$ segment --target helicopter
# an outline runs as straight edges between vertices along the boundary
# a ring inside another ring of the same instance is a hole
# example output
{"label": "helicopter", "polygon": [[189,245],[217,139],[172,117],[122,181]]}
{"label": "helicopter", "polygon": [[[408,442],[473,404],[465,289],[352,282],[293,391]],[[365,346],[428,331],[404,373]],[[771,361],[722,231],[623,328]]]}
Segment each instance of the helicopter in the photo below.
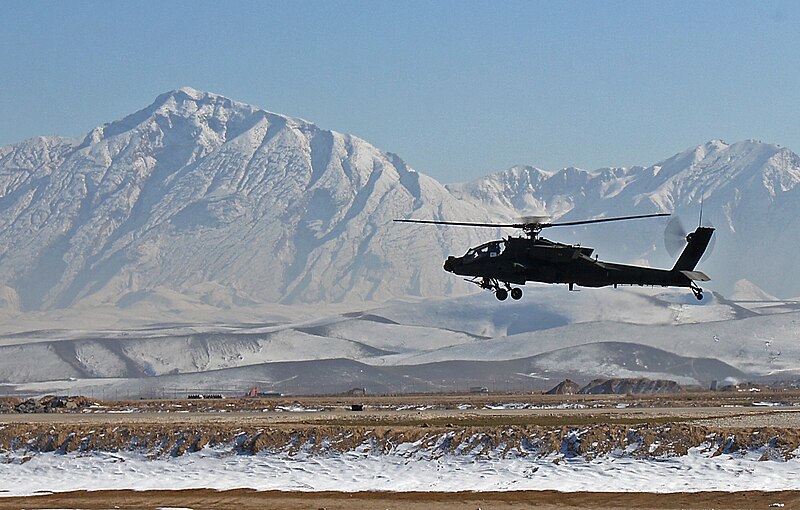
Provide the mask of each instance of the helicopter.
{"label": "helicopter", "polygon": [[528,282],[567,284],[571,292],[575,286],[596,287],[627,285],[688,287],[699,301],[703,299],[703,290],[696,282],[711,281],[706,274],[695,269],[711,240],[715,228],[700,226],[686,236],[686,245],[672,269],[664,269],[600,261],[592,248],[559,243],[538,236],[544,228],[573,226],[667,216],[671,216],[668,212],[553,223],[531,218],[520,223],[481,223],[431,220],[395,219],[396,222],[470,227],[513,228],[522,230],[524,235],[491,241],[470,249],[461,257],[449,256],[443,266],[446,271],[465,277],[465,280],[493,292],[498,300],[503,301],[510,295],[513,300],[521,300],[523,292],[517,285],[524,285]]}

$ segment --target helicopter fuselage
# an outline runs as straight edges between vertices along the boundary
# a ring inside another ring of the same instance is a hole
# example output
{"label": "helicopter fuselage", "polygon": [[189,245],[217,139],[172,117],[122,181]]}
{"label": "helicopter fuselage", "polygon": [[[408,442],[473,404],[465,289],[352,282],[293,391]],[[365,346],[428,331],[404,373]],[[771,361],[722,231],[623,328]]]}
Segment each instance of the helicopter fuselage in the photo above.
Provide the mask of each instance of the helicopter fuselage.
{"label": "helicopter fuselage", "polygon": [[[493,241],[471,249],[462,257],[448,257],[444,264],[444,269],[455,274],[474,278],[481,287],[499,289],[499,283],[523,285],[530,281],[546,283],[575,285],[587,287],[627,285],[670,286],[697,288],[693,281],[705,281],[709,278],[693,269],[711,237],[713,229],[702,227],[689,236],[687,248],[675,268],[669,270],[601,261],[592,255],[594,250],[591,248],[554,242],[543,238],[510,237],[506,239]],[[680,263],[687,258],[696,259],[687,264]]]}
{"label": "helicopter fuselage", "polygon": [[522,290],[511,285],[523,285],[529,281],[547,283],[568,284],[571,291],[575,285],[587,287],[596,287],[624,285],[689,287],[699,300],[703,297],[702,289],[694,282],[711,280],[703,273],[695,270],[713,235],[714,228],[700,226],[686,237],[686,246],[672,269],[662,269],[600,261],[591,248],[554,242],[538,236],[543,228],[573,226],[668,216],[668,212],[605,218],[551,223],[537,220],[511,224],[412,219],[395,219],[396,222],[467,227],[517,228],[526,233],[528,237],[513,237],[489,242],[469,250],[461,257],[449,256],[444,264],[444,270],[464,277],[484,289],[493,291],[499,300],[504,300],[510,295],[514,300],[522,298]]}

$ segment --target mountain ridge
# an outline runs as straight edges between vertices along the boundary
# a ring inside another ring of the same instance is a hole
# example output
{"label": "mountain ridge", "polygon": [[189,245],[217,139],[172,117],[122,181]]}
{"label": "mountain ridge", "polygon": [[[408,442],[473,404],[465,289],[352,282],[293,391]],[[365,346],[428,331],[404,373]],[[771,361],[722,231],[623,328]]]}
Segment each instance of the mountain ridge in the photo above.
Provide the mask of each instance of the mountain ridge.
{"label": "mountain ridge", "polygon": [[[800,281],[786,275],[793,275],[795,241],[800,235],[800,223],[795,212],[800,208],[800,157],[786,148],[753,140],[728,144],[717,139],[689,149],[648,167],[609,168],[592,171],[564,169],[554,173],[538,171],[543,178],[536,190],[522,181],[511,187],[513,170],[496,173],[455,188],[463,195],[469,195],[487,207],[501,207],[510,212],[508,197],[525,196],[528,203],[541,205],[523,214],[550,216],[564,220],[652,213],[671,213],[682,217],[686,225],[692,225],[702,213],[703,224],[716,226],[716,251],[702,266],[712,278],[711,287],[726,293],[733,293],[735,281],[747,279],[772,294],[787,297],[800,294]],[[670,268],[673,262],[662,247],[663,225],[655,221],[572,229],[558,229],[558,241],[597,246],[601,259],[633,262]]]}
{"label": "mountain ridge", "polygon": [[[309,302],[343,299],[350,291],[362,300],[393,296],[376,287],[381,267],[393,268],[385,253],[377,253],[370,269],[370,240],[378,227],[367,216],[379,216],[382,225],[420,209],[453,217],[465,215],[468,207],[455,201],[437,182],[410,169],[399,157],[380,151],[359,138],[320,129],[307,122],[269,113],[219,96],[180,90],[161,95],[153,105],[114,123],[94,129],[79,146],[67,144],[56,160],[42,156],[24,165],[14,163],[19,154],[12,148],[2,163],[3,188],[26,186],[41,198],[30,211],[29,197],[7,192],[2,227],[8,239],[31,239],[27,250],[11,250],[8,244],[2,247],[4,255],[18,256],[16,263],[0,265],[0,276],[19,292],[24,309],[66,307],[100,291],[100,297],[166,285],[191,293],[191,286],[211,280],[231,288],[231,294],[245,301]],[[240,276],[255,266],[253,251],[272,254],[271,267],[261,273],[265,286],[256,289]],[[211,257],[195,258],[191,268],[198,276],[187,275],[182,258],[199,250],[188,236],[210,237],[201,249],[212,250]],[[445,289],[452,284],[428,266],[425,278],[416,277],[419,288],[432,279]],[[314,278],[319,272],[328,272],[332,282],[352,281],[332,290]],[[454,232],[438,236],[444,239],[477,239],[474,233]],[[174,243],[190,245],[180,255],[169,249]],[[234,246],[230,251],[221,247],[225,238]],[[413,279],[413,273],[395,268]],[[165,270],[164,261],[175,262]]]}
{"label": "mountain ridge", "polygon": [[[568,219],[668,211],[695,218],[700,200],[717,225],[718,255],[709,260],[707,271],[723,291],[745,277],[773,295],[800,296],[800,283],[788,278],[794,236],[800,235],[800,223],[794,220],[800,176],[800,157],[785,148],[751,141],[729,144],[716,140],[689,149],[650,167],[608,168],[590,171],[570,167],[554,172],[523,165],[466,183],[444,185],[407,165],[399,156],[381,150],[357,137],[320,128],[311,122],[274,113],[221,96],[185,87],[159,95],[151,105],[120,120],[93,129],[81,140],[44,136],[0,148],[0,281],[5,305],[30,311],[125,302],[153,289],[164,288],[225,307],[266,302],[290,304],[385,300],[393,297],[458,295],[470,292],[471,287],[441,270],[441,260],[509,231],[434,228],[392,224],[391,219],[408,217],[445,220],[506,221],[530,213]],[[558,231],[558,240],[597,245],[604,259],[671,266],[659,245],[658,223]],[[779,230],[768,222],[775,215],[788,218]],[[779,259],[763,268],[749,261]]]}

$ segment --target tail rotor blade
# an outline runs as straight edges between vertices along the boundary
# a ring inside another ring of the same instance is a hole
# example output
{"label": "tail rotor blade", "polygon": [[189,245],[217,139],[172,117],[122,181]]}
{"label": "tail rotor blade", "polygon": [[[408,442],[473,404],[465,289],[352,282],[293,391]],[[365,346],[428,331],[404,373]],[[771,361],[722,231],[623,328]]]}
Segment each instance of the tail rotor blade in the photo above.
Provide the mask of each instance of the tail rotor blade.
{"label": "tail rotor blade", "polygon": [[688,232],[678,216],[674,216],[667,224],[664,234],[664,241],[667,251],[673,258],[681,252],[687,243],[686,238]]}
{"label": "tail rotor blade", "polygon": [[[671,257],[677,257],[683,250],[688,242],[686,238],[689,233],[683,223],[678,216],[673,216],[667,224],[664,234],[664,243],[667,250]],[[716,234],[711,239],[700,261],[705,261],[713,251],[715,246]],[[713,227],[710,221],[705,219],[706,226]]]}
{"label": "tail rotor blade", "polygon": [[[714,250],[717,236],[716,232],[711,238],[706,250],[701,258],[701,262],[705,261],[711,254]],[[714,228],[713,223],[706,218],[706,226]]]}

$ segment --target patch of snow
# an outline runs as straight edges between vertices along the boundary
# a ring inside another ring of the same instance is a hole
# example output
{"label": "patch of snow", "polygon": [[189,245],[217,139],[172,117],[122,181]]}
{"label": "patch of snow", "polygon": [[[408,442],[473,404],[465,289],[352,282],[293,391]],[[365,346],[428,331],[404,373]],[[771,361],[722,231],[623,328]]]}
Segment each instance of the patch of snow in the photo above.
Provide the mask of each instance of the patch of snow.
{"label": "patch of snow", "polygon": [[127,453],[101,454],[38,454],[24,462],[18,457],[0,465],[0,476],[8,490],[1,496],[27,496],[43,491],[100,490],[126,489],[147,490],[206,488],[221,490],[245,487],[260,490],[313,491],[488,491],[532,490],[636,492],[645,487],[654,492],[753,491],[800,490],[800,461],[793,459],[784,462],[758,461],[760,454],[744,455],[719,454],[700,447],[691,449],[687,455],[649,460],[632,459],[623,453],[600,456],[591,460],[553,455],[540,458],[532,456],[475,456],[466,452],[460,455],[447,454],[416,458],[419,445],[398,445],[392,454],[380,455],[358,450],[336,455],[315,455],[303,450],[292,455],[262,453],[251,456],[233,455],[210,449],[179,457],[150,460],[144,455]]}

